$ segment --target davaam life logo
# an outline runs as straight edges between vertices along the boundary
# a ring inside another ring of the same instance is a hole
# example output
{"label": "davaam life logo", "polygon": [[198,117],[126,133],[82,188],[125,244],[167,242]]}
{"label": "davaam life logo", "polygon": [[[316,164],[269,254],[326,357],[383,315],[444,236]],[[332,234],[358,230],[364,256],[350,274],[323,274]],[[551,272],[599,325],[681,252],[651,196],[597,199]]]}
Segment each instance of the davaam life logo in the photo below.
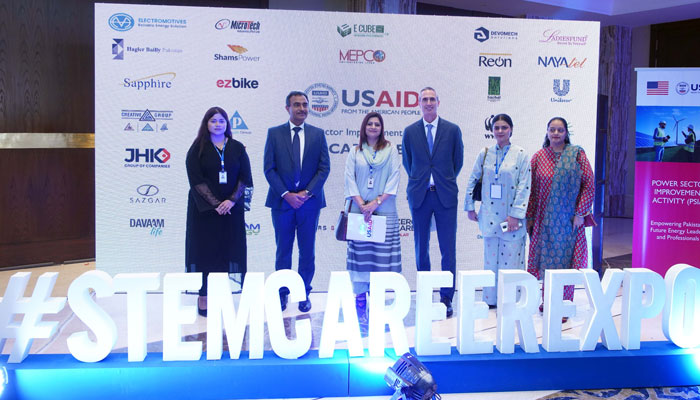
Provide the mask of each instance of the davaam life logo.
{"label": "davaam life logo", "polygon": [[310,103],[310,107],[309,112],[316,117],[324,117],[333,113],[337,107],[339,102],[339,98],[337,92],[331,86],[324,83],[315,83],[307,88],[305,91]]}
{"label": "davaam life logo", "polygon": [[138,91],[146,91],[150,89],[170,89],[176,76],[176,72],[167,72],[139,78],[123,78],[123,86],[126,88],[132,88]]}
{"label": "davaam life logo", "polygon": [[233,30],[239,33],[260,33],[261,25],[260,21],[246,20],[240,20],[220,19],[214,25],[217,30]]}
{"label": "davaam life logo", "polygon": [[126,148],[127,156],[124,160],[125,162],[124,167],[129,168],[170,168],[169,162],[171,155],[167,149],[163,148],[156,149],[150,148],[142,150],[138,148]]}
{"label": "davaam life logo", "polygon": [[122,32],[127,31],[133,28],[135,24],[135,19],[128,14],[124,13],[116,13],[109,17],[108,22],[110,27],[115,30]]}
{"label": "davaam life logo", "polygon": [[230,119],[230,129],[232,134],[252,134],[247,125],[237,110],[233,114],[233,115]]}
{"label": "davaam life logo", "polygon": [[156,237],[161,236],[165,227],[165,220],[162,218],[129,218],[129,227],[137,229],[145,230],[149,231],[149,235]]}
{"label": "davaam life logo", "polygon": [[499,40],[499,39],[512,40],[518,40],[518,32],[512,31],[495,31],[489,30],[483,27],[480,27],[474,30],[474,39],[482,43],[490,39]]}
{"label": "davaam life logo", "polygon": [[126,132],[165,132],[169,130],[168,123],[167,121],[172,121],[173,117],[173,110],[152,110],[146,109],[144,110],[121,110],[121,119],[127,121],[123,130]]}
{"label": "davaam life logo", "polygon": [[359,24],[353,24],[352,26],[347,24],[337,25],[336,29],[340,36],[344,38],[351,35],[358,37],[381,37],[388,36],[388,33],[385,32],[385,25]]}
{"label": "davaam life logo", "polygon": [[567,96],[570,90],[570,80],[566,79],[561,80],[559,79],[553,79],[553,90],[554,94],[559,97],[553,97],[549,100],[554,103],[568,103],[572,101],[572,99],[565,98],[563,97]]}
{"label": "davaam life logo", "polygon": [[162,204],[166,203],[166,197],[159,196],[160,190],[157,185],[149,184],[143,184],[136,188],[136,195],[129,197],[129,203],[133,205],[158,204]]}

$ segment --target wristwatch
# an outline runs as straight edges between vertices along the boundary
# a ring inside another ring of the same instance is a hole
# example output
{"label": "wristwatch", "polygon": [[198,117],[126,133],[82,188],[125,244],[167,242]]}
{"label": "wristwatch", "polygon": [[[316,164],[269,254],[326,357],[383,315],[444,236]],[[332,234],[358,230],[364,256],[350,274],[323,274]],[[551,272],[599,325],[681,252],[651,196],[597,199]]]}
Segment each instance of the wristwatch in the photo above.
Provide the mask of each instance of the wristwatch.
{"label": "wristwatch", "polygon": [[380,197],[379,196],[376,200],[378,205],[381,205],[382,203],[382,201]]}
{"label": "wristwatch", "polygon": [[306,192],[306,196],[309,197],[313,196],[312,195],[312,192],[308,190],[304,191]]}

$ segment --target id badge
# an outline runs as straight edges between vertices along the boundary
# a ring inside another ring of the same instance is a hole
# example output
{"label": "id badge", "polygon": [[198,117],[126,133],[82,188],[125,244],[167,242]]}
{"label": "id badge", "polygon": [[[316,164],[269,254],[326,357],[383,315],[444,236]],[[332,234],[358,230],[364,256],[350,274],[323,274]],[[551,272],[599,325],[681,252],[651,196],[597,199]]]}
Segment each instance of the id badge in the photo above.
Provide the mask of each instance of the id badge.
{"label": "id badge", "polygon": [[373,177],[369,177],[367,184],[367,188],[369,189],[373,189],[374,185],[374,179]]}
{"label": "id badge", "polygon": [[491,199],[501,199],[502,197],[502,186],[499,184],[491,184],[490,187],[490,195]]}
{"label": "id badge", "polygon": [[219,183],[222,184],[227,184],[227,172],[225,171],[220,171],[219,174]]}

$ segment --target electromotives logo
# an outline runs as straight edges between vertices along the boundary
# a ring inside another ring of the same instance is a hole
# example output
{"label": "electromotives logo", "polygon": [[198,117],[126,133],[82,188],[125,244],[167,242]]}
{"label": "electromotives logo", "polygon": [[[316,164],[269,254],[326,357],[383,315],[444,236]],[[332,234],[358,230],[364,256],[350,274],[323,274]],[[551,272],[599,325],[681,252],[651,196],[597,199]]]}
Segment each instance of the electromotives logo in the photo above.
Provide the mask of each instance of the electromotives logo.
{"label": "electromotives logo", "polygon": [[484,27],[480,27],[475,30],[473,35],[474,39],[482,43],[490,39],[499,40],[499,39],[512,40],[518,40],[518,32],[513,31],[491,30]]}
{"label": "electromotives logo", "polygon": [[133,205],[161,204],[166,204],[166,197],[162,196],[159,196],[160,190],[157,185],[149,184],[144,184],[136,187],[136,195],[131,196],[129,199],[129,203]]}
{"label": "electromotives logo", "polygon": [[553,92],[557,97],[551,97],[550,101],[554,103],[568,103],[573,100],[569,98],[564,98],[569,94],[570,88],[570,80],[566,79],[553,79]]}
{"label": "electromotives logo", "polygon": [[112,47],[112,51],[113,59],[116,60],[123,60],[124,58],[124,39],[116,38],[113,39]]}
{"label": "electromotives logo", "polygon": [[169,29],[171,28],[182,29],[187,27],[187,20],[179,18],[170,18],[150,17],[145,18],[138,18],[137,25],[138,27],[147,28],[152,28]]}
{"label": "electromotives logo", "polygon": [[241,116],[237,109],[230,118],[230,128],[232,134],[252,134],[244,120]]}
{"label": "electromotives logo", "polygon": [[168,89],[172,88],[173,82],[176,76],[176,72],[168,72],[139,78],[123,78],[123,87],[135,89],[138,91],[144,91],[156,89]]}
{"label": "electromotives logo", "polygon": [[508,68],[512,68],[512,62],[511,53],[479,53],[478,62],[478,66],[492,68],[490,67]]}
{"label": "electromotives logo", "polygon": [[129,227],[133,229],[138,229],[147,231],[152,236],[157,237],[162,235],[165,227],[165,218],[129,218]]}
{"label": "electromotives logo", "polygon": [[562,68],[580,69],[584,68],[587,58],[581,60],[576,57],[572,58],[562,57],[552,57],[544,56],[546,57],[539,56],[537,64],[544,67]]}
{"label": "electromotives logo", "polygon": [[488,76],[488,89],[487,100],[492,102],[496,102],[501,100],[501,76]]}
{"label": "electromotives logo", "polygon": [[260,33],[261,25],[260,21],[246,20],[241,20],[219,19],[215,24],[215,29],[220,30],[233,30],[239,33]]}
{"label": "electromotives logo", "polygon": [[109,26],[114,30],[122,32],[127,31],[133,28],[135,24],[135,19],[128,14],[124,13],[116,13],[109,17],[108,22]]}
{"label": "electromotives logo", "polygon": [[367,50],[352,49],[344,51],[339,50],[339,63],[364,64],[372,64],[379,63],[383,62],[386,58],[386,53],[382,50]]}
{"label": "electromotives logo", "polygon": [[381,37],[388,36],[388,32],[385,32],[385,25],[361,24],[354,24],[352,25],[346,24],[336,26],[336,30],[342,38],[352,35],[358,37]]}
{"label": "electromotives logo", "polygon": [[124,167],[129,168],[170,168],[168,161],[170,160],[171,156],[170,152],[164,148],[153,149],[153,148],[142,149],[136,148],[126,148],[127,155],[124,159]]}
{"label": "electromotives logo", "polygon": [[126,132],[165,132],[169,130],[168,122],[173,120],[173,110],[152,110],[146,109],[144,110],[121,110],[121,120],[127,120],[127,122],[123,129]]}
{"label": "electromotives logo", "polygon": [[214,61],[231,61],[252,62],[256,62],[260,61],[261,56],[252,56],[244,54],[248,52],[248,49],[240,45],[236,45],[228,44],[227,47],[234,54],[228,54],[214,53]]}

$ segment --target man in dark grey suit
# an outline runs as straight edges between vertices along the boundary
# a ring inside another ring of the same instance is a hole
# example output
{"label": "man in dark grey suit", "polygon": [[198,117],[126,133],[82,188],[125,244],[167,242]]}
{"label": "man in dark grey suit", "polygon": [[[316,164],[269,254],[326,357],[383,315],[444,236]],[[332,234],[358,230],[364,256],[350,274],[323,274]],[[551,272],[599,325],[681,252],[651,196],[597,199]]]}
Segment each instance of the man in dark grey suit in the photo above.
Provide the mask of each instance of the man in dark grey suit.
{"label": "man in dark grey suit", "polygon": [[[312,288],[311,283],[315,270],[315,237],[321,208],[326,207],[323,186],[330,172],[329,152],[324,133],[321,129],[304,123],[308,113],[308,99],[305,93],[293,90],[286,98],[286,109],[290,116],[289,122],[269,129],[264,152],[264,173],[269,185],[266,206],[271,208],[272,220],[274,228],[277,249],[275,266],[276,270],[291,269],[294,239],[296,233],[299,253],[298,271],[304,282],[306,290],[306,300],[299,303],[299,311],[308,312],[312,306],[308,296]],[[285,287],[279,290],[282,310],[286,309],[289,289]]]}
{"label": "man in dark grey suit", "polygon": [[420,91],[419,101],[423,118],[405,128],[403,135],[402,148],[403,164],[408,174],[407,195],[413,221],[416,265],[418,271],[430,271],[429,244],[431,219],[434,215],[440,250],[442,255],[441,266],[443,271],[450,271],[453,275],[453,287],[441,288],[441,300],[447,308],[447,318],[453,315],[452,300],[454,293],[454,279],[456,271],[456,244],[458,189],[456,179],[463,165],[463,146],[461,130],[458,126],[437,116],[439,99],[434,88],[426,87]]}

